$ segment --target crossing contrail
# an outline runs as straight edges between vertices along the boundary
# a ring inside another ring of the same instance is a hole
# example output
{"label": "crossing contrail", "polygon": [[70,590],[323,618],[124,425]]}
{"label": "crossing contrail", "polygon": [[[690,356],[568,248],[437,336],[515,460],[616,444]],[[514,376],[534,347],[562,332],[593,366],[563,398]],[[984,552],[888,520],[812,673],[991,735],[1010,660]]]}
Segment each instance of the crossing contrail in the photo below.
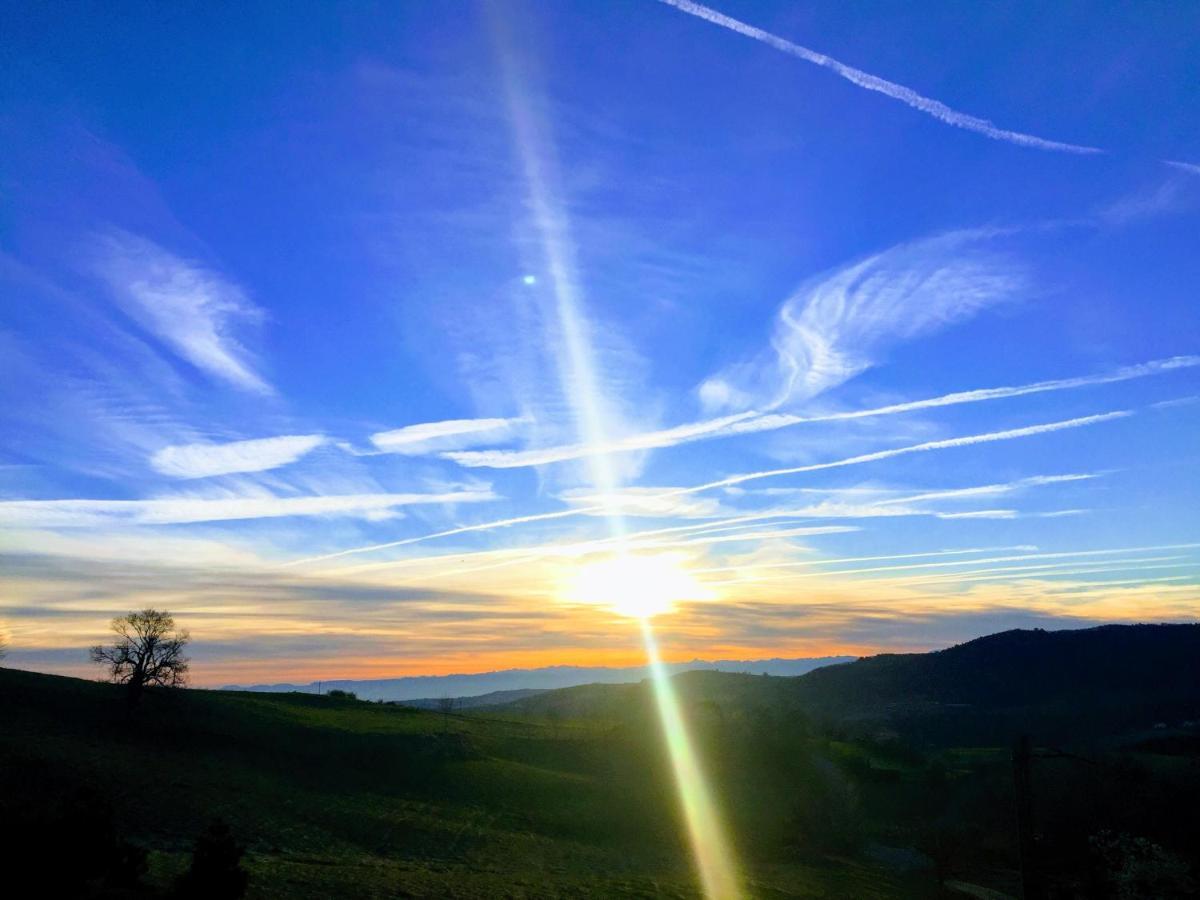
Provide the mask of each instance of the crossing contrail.
{"label": "crossing contrail", "polygon": [[844,64],[826,55],[794,43],[690,0],[658,0],[663,3],[691,15],[765,44],[792,56],[827,69],[859,87],[879,93],[901,102],[946,124],[981,134],[989,138],[1037,149],[1077,154],[1096,154],[1106,152],[1099,148],[1061,142],[1000,128],[988,120],[955,110],[941,102],[924,96],[909,88]]}

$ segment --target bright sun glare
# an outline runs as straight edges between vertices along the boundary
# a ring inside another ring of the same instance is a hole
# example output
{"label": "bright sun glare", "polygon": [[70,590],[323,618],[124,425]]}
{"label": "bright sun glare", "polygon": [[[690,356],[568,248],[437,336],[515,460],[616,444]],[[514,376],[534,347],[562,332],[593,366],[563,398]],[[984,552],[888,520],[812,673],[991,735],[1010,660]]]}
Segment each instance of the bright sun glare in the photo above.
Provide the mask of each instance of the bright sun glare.
{"label": "bright sun glare", "polygon": [[645,620],[673,609],[675,602],[710,599],[712,592],[688,571],[684,558],[678,554],[656,554],[652,555],[620,554],[580,565],[573,571],[563,592],[568,601],[607,607],[623,615]]}

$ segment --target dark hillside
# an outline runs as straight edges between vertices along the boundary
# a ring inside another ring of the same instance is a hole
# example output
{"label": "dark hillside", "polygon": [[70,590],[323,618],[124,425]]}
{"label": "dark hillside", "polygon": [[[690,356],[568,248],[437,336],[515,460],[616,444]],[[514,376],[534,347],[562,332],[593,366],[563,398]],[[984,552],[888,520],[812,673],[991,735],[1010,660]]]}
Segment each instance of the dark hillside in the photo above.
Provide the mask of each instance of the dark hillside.
{"label": "dark hillside", "polygon": [[[251,898],[407,897],[456,898],[617,896],[686,898],[698,896],[691,860],[678,819],[674,785],[655,723],[622,734],[592,722],[567,724],[452,714],[317,695],[151,690],[134,716],[128,715],[122,690],[114,686],[0,668],[0,863],[10,884],[35,877],[41,897],[168,897],[171,883],[186,867],[195,837],[220,818],[247,851]],[[754,897],[916,897],[904,880],[869,863],[797,859],[780,843],[745,855]],[[136,892],[105,883],[128,845],[146,851],[148,868]],[[748,835],[763,834],[778,821],[774,809],[744,804]]]}
{"label": "dark hillside", "polygon": [[843,721],[890,721],[907,731],[941,741],[996,743],[1021,729],[1055,739],[1092,738],[1200,717],[1200,625],[1175,625],[1113,625],[1066,631],[1014,630],[976,639],[941,651],[919,654],[887,654],[818,670],[794,680],[796,702],[820,716]]}
{"label": "dark hillside", "polygon": [[[1200,719],[1200,625],[1115,625],[1068,631],[1015,630],[984,637],[940,651],[909,654],[885,654],[818,669],[799,677],[768,677],[705,672],[685,672],[672,680],[684,700],[716,710],[755,709],[783,711],[864,736],[892,730],[907,740],[944,746],[1007,746],[1018,733],[1030,732],[1043,741],[1074,743],[1104,740],[1166,724]],[[647,681],[639,685],[592,685],[544,692],[502,707],[525,715],[588,718],[617,723],[644,720],[653,704]]]}
{"label": "dark hillside", "polygon": [[[588,685],[531,695],[504,706],[446,713],[321,695],[152,690],[131,716],[117,687],[0,668],[0,862],[12,878],[40,872],[47,896],[166,897],[197,836],[219,817],[246,848],[251,897],[694,897],[698,894],[650,684]],[[1038,750],[1031,780],[1044,863],[1067,897],[1108,897],[1087,890],[1094,879],[1113,885],[1148,853],[1158,874],[1175,886],[1153,896],[1189,896],[1199,812],[1200,625],[1104,627],[1071,632],[1006,632],[932,654],[882,655],[792,678],[693,670],[672,679],[695,749],[755,897],[942,897],[936,876],[1015,893],[1018,889],[1011,740],[1029,732]],[[112,893],[103,884],[105,867],[133,846],[149,854],[139,892]]]}

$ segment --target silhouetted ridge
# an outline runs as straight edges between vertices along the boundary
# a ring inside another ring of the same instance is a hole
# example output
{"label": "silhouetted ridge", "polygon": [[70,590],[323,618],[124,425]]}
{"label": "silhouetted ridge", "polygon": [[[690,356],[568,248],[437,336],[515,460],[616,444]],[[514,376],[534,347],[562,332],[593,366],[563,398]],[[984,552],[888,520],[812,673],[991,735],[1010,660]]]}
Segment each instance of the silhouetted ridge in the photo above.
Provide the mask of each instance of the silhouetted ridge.
{"label": "silhouetted ridge", "polygon": [[1064,631],[1012,630],[980,638],[939,651],[916,654],[884,654],[814,671],[798,679],[804,695],[822,703],[910,701],[914,700],[999,706],[1039,703],[1084,692],[1195,693],[1200,675],[1200,625],[1107,625],[1088,629]]}
{"label": "silhouetted ridge", "polygon": [[[676,689],[687,702],[715,704],[724,709],[767,707],[817,719],[833,727],[868,733],[895,732],[919,743],[981,745],[1007,744],[1017,733],[1031,732],[1046,740],[1074,742],[1148,729],[1157,724],[1200,720],[1200,624],[1174,625],[1113,625],[1064,631],[1014,630],[975,639],[940,651],[905,654],[884,654],[820,668],[798,677],[763,678],[746,674],[694,671],[675,676]],[[624,709],[646,702],[645,685],[593,685],[543,692],[510,705],[515,710],[535,716],[558,710],[570,716],[619,719]]]}
{"label": "silhouetted ridge", "polygon": [[929,738],[953,727],[961,739],[984,728],[991,738],[1002,738],[1007,730],[1026,729],[1057,733],[1147,727],[1156,719],[1170,720],[1200,716],[1200,625],[1180,625],[1111,625],[1064,631],[1014,630],[983,637],[939,651],[915,654],[885,654],[818,670],[796,679],[796,697],[804,708],[841,720],[886,718],[906,730],[930,728]]}

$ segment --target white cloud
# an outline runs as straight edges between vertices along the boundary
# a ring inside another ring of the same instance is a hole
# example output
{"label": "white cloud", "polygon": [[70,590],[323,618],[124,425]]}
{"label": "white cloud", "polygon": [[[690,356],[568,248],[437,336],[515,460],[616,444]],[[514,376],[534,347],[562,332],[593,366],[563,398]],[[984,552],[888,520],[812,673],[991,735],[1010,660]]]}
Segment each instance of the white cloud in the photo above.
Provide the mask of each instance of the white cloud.
{"label": "white cloud", "polygon": [[99,240],[95,268],[127,314],[197,368],[240,389],[261,394],[274,392],[256,371],[250,354],[233,334],[237,321],[256,322],[262,319],[262,310],[251,302],[242,289],[216,273],[172,254],[152,242],[123,231],[113,230]]}
{"label": "white cloud", "polygon": [[786,403],[807,400],[848,380],[876,364],[891,345],[935,332],[999,303],[1013,299],[1026,282],[1010,262],[980,246],[996,232],[961,231],[896,246],[841,269],[803,287],[780,307],[771,341],[771,350],[710,377],[700,387],[701,398],[727,397],[732,402],[750,402],[760,409],[772,409]]}
{"label": "white cloud", "polygon": [[1002,431],[956,437],[867,453],[839,460],[737,475],[688,488],[676,489],[682,493],[698,492],[740,484],[748,481],[880,461],[898,456],[1014,439],[1056,432],[1062,430],[1087,426],[1130,416],[1132,411],[1122,410]]}
{"label": "white cloud", "polygon": [[[857,563],[904,559],[932,558],[950,556],[974,555],[987,553],[1020,551],[1024,553],[1035,552],[1038,548],[1033,545],[1013,545],[927,551],[911,553],[832,558],[815,558],[764,563],[739,563],[739,565],[715,567],[699,570],[703,573],[760,571],[776,569],[806,568],[818,565]],[[978,560],[967,560],[964,564],[970,564]]]}
{"label": "white cloud", "polygon": [[[1008,482],[924,492],[898,498],[879,500],[879,505],[887,505],[897,503],[923,502],[933,500],[969,500],[984,496],[994,496],[1014,493],[1029,487],[1036,487],[1094,479],[1099,476],[1089,473],[1046,475],[1032,476]],[[972,515],[968,513],[958,513],[953,515],[965,516]]]}
{"label": "white cloud", "polygon": [[719,515],[723,512],[718,499],[690,496],[671,496],[669,488],[640,486],[623,488],[609,493],[598,493],[588,488],[572,489],[561,493],[559,497],[572,506],[585,508],[591,515],[606,515],[614,510],[625,516],[687,518],[705,518]]}
{"label": "white cloud", "polygon": [[270,494],[211,498],[178,497],[137,500],[96,500],[84,499],[0,501],[0,526],[24,528],[100,527],[126,525],[161,525],[299,516],[358,516],[376,520],[384,513],[395,513],[397,508],[411,505],[469,503],[500,499],[489,489],[427,494],[395,494],[391,493],[320,496],[278,497]]}
{"label": "white cloud", "polygon": [[417,424],[372,434],[370,440],[380,452],[414,456],[501,441],[511,437],[516,429],[527,421],[521,418],[481,418],[450,420]]}
{"label": "white cloud", "polygon": [[217,444],[201,443],[167,446],[153,455],[151,465],[162,474],[187,479],[229,474],[271,470],[294,462],[324,442],[326,438],[320,434],[308,435],[290,435]]}
{"label": "white cloud", "polygon": [[937,518],[946,519],[993,519],[997,520],[1018,518],[1017,510],[1007,509],[985,509],[979,510],[956,512],[941,512],[935,514]]}
{"label": "white cloud", "polygon": [[1079,154],[1091,154],[1105,152],[1097,148],[1060,142],[999,128],[988,120],[957,111],[938,101],[921,95],[909,88],[849,66],[827,56],[730,17],[703,5],[685,0],[659,0],[667,5],[765,44],[804,61],[826,68],[859,87],[876,92],[905,104],[947,124],[981,134],[992,139],[1038,149]]}
{"label": "white cloud", "polygon": [[740,413],[714,419],[629,436],[598,444],[577,443],[521,450],[492,449],[475,451],[467,450],[443,453],[444,458],[469,467],[511,468],[543,465],[563,461],[672,446],[726,433],[733,433],[729,430],[755,413]]}
{"label": "white cloud", "polygon": [[1098,209],[1095,214],[1096,220],[1110,225],[1119,226],[1157,217],[1166,214],[1179,207],[1183,198],[1183,186],[1180,179],[1173,178],[1167,180],[1148,191],[1144,190],[1128,194]]}
{"label": "white cloud", "polygon": [[262,557],[247,547],[232,541],[174,533],[151,532],[141,528],[119,529],[106,529],[102,532],[12,528],[5,528],[2,552],[7,555],[34,555],[68,557],[95,562],[146,563],[150,561],[155,565],[177,565],[209,569],[235,567],[254,568],[264,563]]}
{"label": "white cloud", "polygon": [[807,537],[820,535],[852,533],[860,530],[857,526],[837,525],[791,527],[753,532],[740,532],[702,536],[653,546],[686,546],[707,545],[748,541],[757,542],[784,538]]}
{"label": "white cloud", "polygon": [[1194,395],[1159,401],[1151,404],[1151,409],[1168,409],[1200,403],[1200,395]]}
{"label": "white cloud", "polygon": [[[1029,550],[1018,555],[1009,555],[948,561],[928,562],[853,568],[837,570],[821,570],[789,576],[797,578],[815,578],[844,575],[852,575],[905,570],[954,568],[965,566],[1014,562],[1023,563],[1033,560],[1060,559],[1076,559],[1100,556],[1120,555],[1128,553],[1180,549],[1192,549],[1200,545],[1192,543],[1149,546],[1054,552],[1036,552],[1034,547],[1008,548]],[[839,559],[811,560],[740,567],[736,570],[745,572],[762,569],[822,566],[832,564],[951,555],[956,553],[973,554],[981,550],[946,551],[886,556]],[[961,572],[946,577],[950,580],[961,578]]]}
{"label": "white cloud", "polygon": [[[664,490],[664,496],[673,497],[735,486],[749,481],[869,463],[904,455],[1016,439],[1096,424],[1130,416],[1132,411],[1123,410],[1000,431],[969,435],[878,451],[826,462],[738,475],[689,487]],[[293,560],[287,565],[300,565],[379,551],[462,534],[486,531],[560,519],[607,510],[602,504],[594,507],[580,507],[544,513],[537,513],[463,526],[394,541],[364,546]]]}
{"label": "white cloud", "polygon": [[521,450],[495,449],[444,453],[444,457],[467,467],[510,468],[542,465],[579,458],[596,453],[610,454],[672,447],[691,442],[770,431],[793,426],[901,414],[923,410],[1122,382],[1200,365],[1200,356],[1180,356],[1118,368],[1107,373],[1049,380],[1022,385],[969,390],[878,407],[812,415],[777,413],[761,414],[751,411],[624,437],[598,447],[576,444]]}

